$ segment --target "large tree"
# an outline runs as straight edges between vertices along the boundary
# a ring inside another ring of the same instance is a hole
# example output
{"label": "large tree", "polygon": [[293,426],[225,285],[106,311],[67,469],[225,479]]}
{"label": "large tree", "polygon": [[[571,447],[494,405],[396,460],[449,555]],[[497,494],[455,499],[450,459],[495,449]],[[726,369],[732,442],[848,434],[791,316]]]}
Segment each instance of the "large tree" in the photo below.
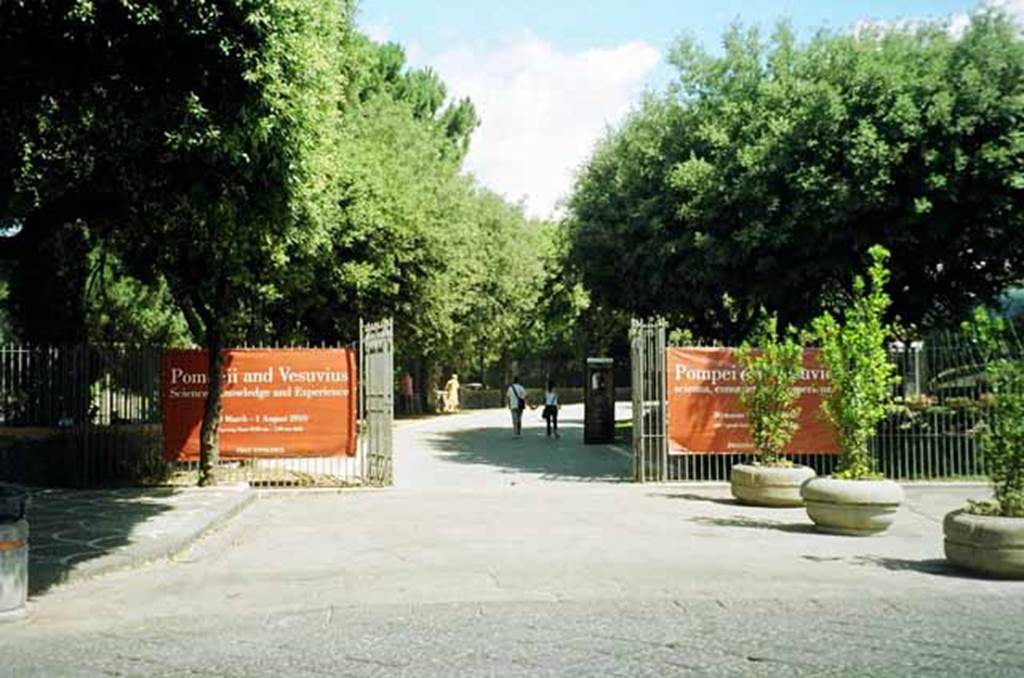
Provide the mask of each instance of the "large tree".
{"label": "large tree", "polygon": [[42,0],[1,5],[0,101],[0,217],[12,236],[2,242],[3,254],[19,256],[68,226],[87,230],[141,278],[161,277],[168,285],[196,341],[210,351],[208,396],[201,428],[201,482],[206,482],[217,458],[223,348],[242,331],[252,310],[289,292],[293,263],[330,244],[336,217],[337,136],[346,99],[352,3],[335,0],[236,0],[220,3],[190,2],[152,3]]}
{"label": "large tree", "polygon": [[892,251],[894,314],[907,325],[946,323],[980,302],[989,302],[1024,275],[1024,45],[1016,25],[998,12],[980,12],[961,35],[940,24],[818,35],[801,45],[784,25],[765,42],[756,31],[735,27],[726,34],[722,56],[712,56],[684,39],[670,57],[680,76],[665,95],[649,97],[621,129],[606,137],[582,172],[570,204],[572,260],[597,302],[635,314],[666,316],[708,338],[736,340],[746,335],[761,306],[779,312],[781,321],[802,324],[819,312],[822,302],[861,264],[870,245],[880,242]]}
{"label": "large tree", "polygon": [[339,182],[340,216],[346,226],[336,232],[330,249],[320,253],[309,268],[310,279],[301,298],[282,298],[268,314],[273,326],[262,328],[271,334],[330,341],[351,337],[357,317],[392,314],[402,340],[398,345],[400,366],[415,373],[424,393],[441,379],[443,369],[455,369],[476,377],[490,367],[544,349],[535,339],[536,308],[545,280],[545,263],[551,259],[548,228],[528,222],[521,208],[480,187],[460,170],[477,117],[468,100],[448,102],[445,86],[430,69],[409,69],[399,45],[379,45],[360,39],[358,76],[354,85],[356,103],[346,111],[341,129],[343,165]]}

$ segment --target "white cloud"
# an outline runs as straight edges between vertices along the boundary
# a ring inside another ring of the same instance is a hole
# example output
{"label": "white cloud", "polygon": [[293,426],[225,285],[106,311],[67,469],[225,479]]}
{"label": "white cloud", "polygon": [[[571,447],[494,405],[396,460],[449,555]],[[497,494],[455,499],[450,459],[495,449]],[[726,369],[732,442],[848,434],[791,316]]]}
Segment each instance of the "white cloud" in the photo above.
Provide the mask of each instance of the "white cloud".
{"label": "white cloud", "polygon": [[555,213],[558,201],[570,192],[574,169],[583,162],[607,127],[621,120],[637,100],[649,75],[660,61],[660,51],[643,42],[633,42],[609,49],[593,49],[572,53],[560,51],[548,43],[529,34],[500,46],[478,46],[453,49],[429,61],[446,82],[453,97],[471,97],[483,122],[474,135],[466,166],[483,184],[513,200],[524,199],[530,216],[547,217]]}
{"label": "white cloud", "polygon": [[989,0],[985,4],[992,7],[1004,9],[1008,13],[1020,17],[1024,17],[1024,0]]}
{"label": "white cloud", "polygon": [[424,50],[420,42],[414,40],[404,46],[406,57],[406,61],[409,63],[417,63],[423,60]]}
{"label": "white cloud", "polygon": [[[970,12],[962,12],[949,15],[946,20],[948,34],[955,39],[960,39],[964,34],[970,23],[972,15],[976,12],[983,12],[987,9],[993,9],[1005,11],[1009,15],[1024,24],[1024,0],[982,0],[976,8]],[[913,31],[933,22],[935,18],[926,18],[913,17],[904,19],[888,20],[863,19],[855,23],[852,30],[853,35],[860,37],[865,34],[875,34],[893,31]]]}
{"label": "white cloud", "polygon": [[970,16],[966,13],[955,14],[950,20],[948,32],[954,39],[959,40],[967,29],[970,23]]}
{"label": "white cloud", "polygon": [[[999,9],[1004,11],[1009,15],[1017,20],[1024,22],[1024,0],[985,0],[980,7],[982,12],[985,8]],[[966,30],[970,22],[970,13],[965,12],[954,15],[950,21],[950,34],[957,38],[961,37]]]}
{"label": "white cloud", "polygon": [[[858,38],[866,36],[875,36],[892,32],[899,33],[910,33],[921,29],[933,24],[937,20],[934,18],[914,18],[890,20],[863,19],[855,23],[851,33]],[[964,33],[970,22],[970,13],[958,13],[947,17],[942,20],[946,25],[947,33],[955,39],[959,39]]]}
{"label": "white cloud", "polygon": [[392,27],[389,19],[385,16],[382,20],[368,23],[359,22],[358,27],[359,31],[368,37],[373,41],[379,43],[383,43],[387,41],[392,31]]}

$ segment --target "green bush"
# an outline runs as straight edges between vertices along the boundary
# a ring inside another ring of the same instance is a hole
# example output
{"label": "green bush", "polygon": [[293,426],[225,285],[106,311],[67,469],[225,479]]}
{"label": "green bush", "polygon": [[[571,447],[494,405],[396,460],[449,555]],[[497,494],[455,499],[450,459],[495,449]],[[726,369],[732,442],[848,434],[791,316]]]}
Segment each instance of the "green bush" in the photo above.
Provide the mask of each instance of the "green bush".
{"label": "green bush", "polygon": [[991,396],[982,437],[983,452],[989,476],[993,484],[995,504],[972,503],[969,510],[981,514],[992,514],[1013,517],[1024,517],[1024,361],[1021,357],[1020,342],[1013,329],[1000,318],[990,316],[984,309],[977,309],[972,323],[967,324],[966,328],[981,351],[985,362],[985,372]]}
{"label": "green bush", "polygon": [[868,271],[869,286],[861,275],[854,278],[852,295],[845,307],[838,310],[839,319],[827,311],[813,321],[813,332],[821,344],[821,361],[829,374],[831,392],[822,404],[823,415],[834,428],[841,454],[835,478],[864,479],[881,477],[876,468],[876,460],[869,444],[878,424],[888,413],[892,402],[894,385],[900,380],[895,374],[896,366],[888,359],[885,344],[890,329],[883,319],[891,301],[884,288],[890,277],[886,262],[890,254],[884,247],[877,245],[868,250],[872,261]]}
{"label": "green bush", "polygon": [[737,361],[742,369],[741,376],[744,388],[740,392],[740,402],[746,411],[759,464],[774,466],[788,466],[792,463],[781,455],[797,430],[800,408],[797,404],[799,394],[795,387],[802,368],[803,349],[790,332],[782,339],[777,332],[777,317],[773,316],[764,319],[752,340],[761,350],[755,350],[747,340],[737,350]]}

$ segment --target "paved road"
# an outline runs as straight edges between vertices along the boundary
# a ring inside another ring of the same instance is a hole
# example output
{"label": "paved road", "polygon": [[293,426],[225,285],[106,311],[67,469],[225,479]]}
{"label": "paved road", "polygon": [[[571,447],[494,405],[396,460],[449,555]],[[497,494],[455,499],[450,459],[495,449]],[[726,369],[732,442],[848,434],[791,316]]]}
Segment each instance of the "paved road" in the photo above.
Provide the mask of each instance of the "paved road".
{"label": "paved road", "polygon": [[[560,438],[547,438],[540,408],[524,412],[522,436],[515,436],[512,431],[510,415],[507,410],[472,412],[429,420],[400,427],[396,433],[395,486],[400,489],[414,490],[449,489],[486,490],[517,485],[592,482],[620,482],[632,478],[632,462],[627,452],[610,445],[583,446],[583,409],[579,404],[563,407],[560,417]],[[629,417],[630,406],[619,402],[616,417],[623,420]]]}
{"label": "paved road", "polygon": [[568,407],[564,438],[550,441],[528,428],[521,440],[510,436],[503,412],[476,413],[405,425],[397,433],[396,488],[379,491],[275,495],[253,505],[239,518],[177,560],[53,590],[34,603],[28,624],[0,629],[0,675],[57,675],[582,675],[1020,675],[1024,665],[1024,584],[971,579],[950,570],[941,557],[941,515],[981,488],[911,487],[907,506],[890,534],[868,540],[815,534],[800,510],[753,509],[732,504],[721,486],[640,486],[619,481],[630,461],[612,448],[581,447],[579,424]]}

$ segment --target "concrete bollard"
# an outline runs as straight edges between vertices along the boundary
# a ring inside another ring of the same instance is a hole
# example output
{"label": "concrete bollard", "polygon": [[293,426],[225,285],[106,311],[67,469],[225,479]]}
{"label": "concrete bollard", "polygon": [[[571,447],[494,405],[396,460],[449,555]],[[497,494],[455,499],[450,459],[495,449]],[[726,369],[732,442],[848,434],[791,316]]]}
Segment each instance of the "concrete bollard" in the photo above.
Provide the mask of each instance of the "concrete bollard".
{"label": "concrete bollard", "polygon": [[23,489],[16,486],[0,484],[0,622],[22,619],[25,615],[28,584],[28,548],[29,526],[24,517],[29,494]]}

